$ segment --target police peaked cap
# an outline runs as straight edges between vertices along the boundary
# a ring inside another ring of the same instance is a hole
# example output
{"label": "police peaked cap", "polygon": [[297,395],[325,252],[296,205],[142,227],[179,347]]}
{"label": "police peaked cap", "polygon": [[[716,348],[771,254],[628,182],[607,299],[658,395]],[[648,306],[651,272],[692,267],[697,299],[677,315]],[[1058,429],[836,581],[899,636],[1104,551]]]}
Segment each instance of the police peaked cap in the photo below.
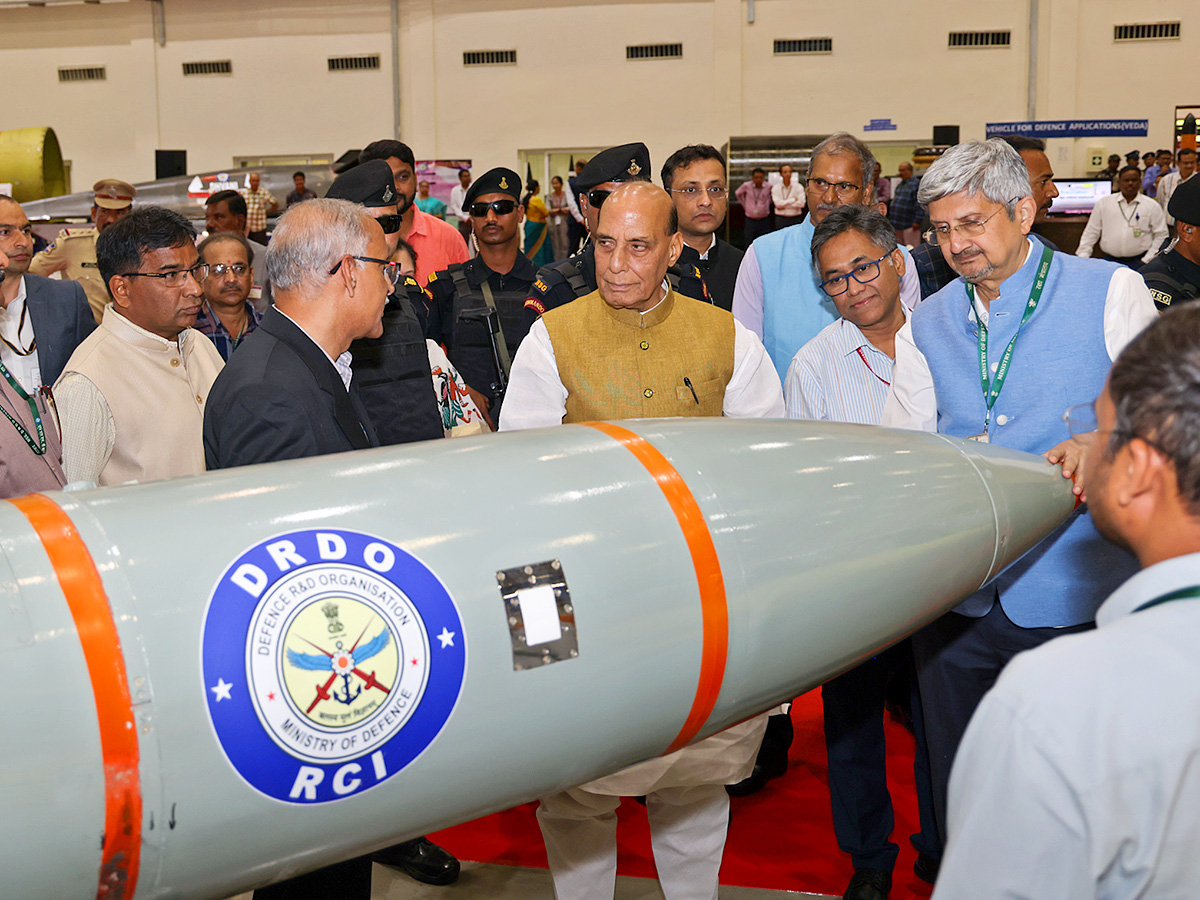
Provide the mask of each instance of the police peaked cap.
{"label": "police peaked cap", "polygon": [[125,209],[131,206],[137,191],[133,186],[123,181],[115,179],[102,179],[94,184],[93,189],[95,206],[108,209]]}
{"label": "police peaked cap", "polygon": [[602,183],[631,181],[641,175],[645,176],[642,180],[649,180],[650,159],[648,150],[644,143],[636,142],[609,148],[595,155],[585,166],[582,171],[576,178],[576,186],[582,191],[587,191]]}
{"label": "police peaked cap", "polygon": [[1168,203],[1167,212],[1175,219],[1190,225],[1200,225],[1200,177],[1194,175],[1175,189]]}
{"label": "police peaked cap", "polygon": [[327,191],[326,198],[347,200],[369,208],[387,207],[397,205],[397,197],[392,170],[384,160],[372,160],[363,163],[338,176]]}
{"label": "police peaked cap", "polygon": [[464,209],[474,202],[476,197],[489,194],[500,193],[509,195],[518,201],[521,195],[522,183],[519,175],[511,169],[499,167],[490,170],[472,182],[465,193],[463,203]]}

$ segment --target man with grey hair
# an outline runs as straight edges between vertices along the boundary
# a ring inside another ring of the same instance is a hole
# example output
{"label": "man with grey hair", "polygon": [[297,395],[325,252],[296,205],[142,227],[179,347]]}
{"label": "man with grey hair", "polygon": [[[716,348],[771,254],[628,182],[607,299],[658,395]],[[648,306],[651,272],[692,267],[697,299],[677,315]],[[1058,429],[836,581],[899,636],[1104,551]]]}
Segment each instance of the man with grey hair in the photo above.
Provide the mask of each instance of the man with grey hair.
{"label": "man with grey hair", "polygon": [[[931,236],[960,277],[920,304],[896,337],[896,364],[881,424],[979,440],[1045,456],[1075,480],[1075,493],[1083,493],[1082,442],[1072,439],[1061,416],[1067,405],[1090,402],[1101,390],[1113,359],[1157,315],[1146,286],[1134,271],[1108,262],[1078,259],[1028,239],[1037,211],[1024,161],[1004,140],[962,143],[946,152],[926,173],[918,195],[933,224]],[[946,789],[953,756],[973,710],[1012,656],[1061,634],[1091,628],[1097,606],[1136,566],[1131,556],[1103,541],[1083,506],[1063,526],[984,588],[912,637],[924,706],[935,803],[944,840]]]}
{"label": "man with grey hair", "polygon": [[[762,340],[782,381],[796,352],[838,316],[833,301],[820,290],[812,267],[811,244],[815,227],[834,209],[847,205],[871,206],[873,191],[874,154],[860,141],[846,132],[833,134],[815,146],[805,183],[809,216],[803,223],[759,237],[748,248],[738,272],[732,310],[735,317]],[[909,309],[921,298],[916,272],[908,266],[901,284],[901,298]],[[908,250],[902,250],[907,264]]]}
{"label": "man with grey hair", "polygon": [[[906,266],[891,224],[881,213],[851,204],[833,212],[816,227],[812,244],[813,260],[823,292],[832,298],[841,316],[796,353],[784,383],[788,418],[876,425],[879,421],[893,372],[895,337],[909,316],[900,300],[899,285]],[[832,820],[839,847],[850,855],[855,872],[843,895],[850,900],[884,900],[888,894],[899,846],[889,839],[895,823],[885,764],[884,706],[890,683],[898,683],[907,691],[916,746],[913,771],[922,830],[910,838],[919,855],[913,871],[926,880],[933,881],[941,853],[933,809],[922,713],[909,641],[905,640],[825,683],[822,688],[823,720],[828,759]]]}
{"label": "man with grey hair", "polygon": [[362,207],[344,200],[310,200],[287,211],[279,221],[266,255],[265,268],[274,292],[274,303],[214,383],[204,419],[204,445],[207,468],[215,469],[378,446],[377,435],[353,387],[349,346],[356,338],[381,336],[384,304],[399,275],[398,264],[388,261],[384,230]]}

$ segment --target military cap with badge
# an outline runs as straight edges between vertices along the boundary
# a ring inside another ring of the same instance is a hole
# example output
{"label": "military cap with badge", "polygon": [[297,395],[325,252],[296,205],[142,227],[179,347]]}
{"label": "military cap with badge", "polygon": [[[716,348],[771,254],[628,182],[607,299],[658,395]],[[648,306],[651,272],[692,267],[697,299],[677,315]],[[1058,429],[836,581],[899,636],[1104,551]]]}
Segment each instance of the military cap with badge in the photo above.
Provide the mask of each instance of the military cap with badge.
{"label": "military cap with badge", "polygon": [[1194,175],[1176,188],[1169,201],[1167,211],[1176,221],[1177,239],[1169,251],[1158,255],[1143,267],[1140,272],[1158,308],[1163,311],[1175,303],[1194,300],[1200,297],[1200,177]]}
{"label": "military cap with badge", "polygon": [[587,195],[589,204],[594,208],[598,208],[612,191],[597,190],[597,185],[611,182],[650,181],[650,159],[648,149],[644,143],[636,142],[609,148],[595,155],[585,166],[576,179],[576,185],[581,192]]}

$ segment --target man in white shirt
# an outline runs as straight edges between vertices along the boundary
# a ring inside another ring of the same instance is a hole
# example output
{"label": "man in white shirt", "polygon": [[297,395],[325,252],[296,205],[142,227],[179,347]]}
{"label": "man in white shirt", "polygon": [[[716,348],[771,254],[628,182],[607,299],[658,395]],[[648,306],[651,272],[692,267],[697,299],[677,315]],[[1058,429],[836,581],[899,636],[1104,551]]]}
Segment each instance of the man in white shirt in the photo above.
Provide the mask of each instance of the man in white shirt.
{"label": "man in white shirt", "polygon": [[1086,225],[1075,256],[1084,258],[1091,257],[1097,242],[1104,257],[1135,269],[1154,258],[1168,234],[1165,212],[1154,200],[1140,193],[1141,171],[1131,165],[1122,169],[1118,179],[1119,192],[1102,197],[1095,205]]}
{"label": "man in white shirt", "polygon": [[1106,537],[1133,551],[1142,567],[1098,608],[1096,631],[1063,638],[1015,658],[980,705],[959,748],[950,786],[949,841],[934,899],[1093,898],[1156,900],[1194,896],[1200,877],[1196,838],[1200,828],[1200,660],[1194,643],[1200,630],[1200,461],[1195,452],[1200,433],[1200,309],[1192,304],[1169,312],[1127,346],[1115,363],[1099,400],[1068,411],[1076,431],[1093,432],[1086,454],[1086,496],[1093,520]]}
{"label": "man in white shirt", "polygon": [[459,173],[459,184],[452,187],[447,212],[449,217],[447,221],[454,219],[455,224],[467,245],[471,247],[471,223],[469,215],[463,207],[464,198],[472,180],[471,172],[467,169],[461,169]]}
{"label": "man in white shirt", "polygon": [[773,183],[771,193],[776,219],[776,228],[782,228],[801,221],[806,207],[804,188],[799,179],[794,179],[792,165],[785,164],[780,167],[781,180]]}
{"label": "man in white shirt", "polygon": [[[945,259],[961,276],[918,305],[897,336],[894,376],[880,424],[987,441],[1029,453],[1043,453],[1068,476],[1076,474],[1082,450],[1061,421],[1062,408],[1098,395],[1113,360],[1129,340],[1158,316],[1145,284],[1132,269],[1057,253],[1027,238],[1037,212],[1025,164],[1015,150],[1000,139],[962,143],[943,154],[923,177],[918,198],[927,209]],[[1133,560],[1101,539],[1082,507],[1063,526],[984,588],[912,637],[924,708],[935,802],[945,838],[945,794],[955,750],[975,706],[1012,655],[1070,631],[1089,627],[1099,602],[1133,569]]]}
{"label": "man in white shirt", "polygon": [[[892,376],[896,334],[908,319],[898,290],[906,262],[897,245],[893,225],[878,212],[852,204],[833,211],[816,228],[812,244],[814,263],[823,291],[832,297],[842,317],[828,326],[796,354],[785,379],[785,399],[788,418],[878,425]],[[933,881],[941,851],[933,810],[923,718],[910,643],[907,639],[824,684],[822,691],[832,817],[839,847],[849,855],[856,871],[843,895],[851,900],[883,900],[887,897],[899,846],[889,839],[895,821],[885,768],[884,703],[889,684],[895,677],[907,686],[916,745],[914,773],[922,831],[911,838],[919,854],[914,868],[919,877]]]}
{"label": "man in white shirt", "polygon": [[1168,226],[1172,226],[1176,223],[1169,210],[1169,203],[1172,196],[1180,184],[1190,179],[1195,173],[1197,169],[1197,150],[1189,148],[1179,150],[1177,156],[1178,170],[1165,174],[1159,183],[1156,199],[1165,212]]}
{"label": "man in white shirt", "polygon": [[[646,182],[633,182],[617,188],[604,201],[594,236],[598,290],[551,310],[538,319],[516,355],[500,423],[502,431],[564,423],[649,416],[706,416],[781,417],[784,409],[778,378],[759,341],[724,309],[675,294],[665,277],[668,268],[679,256],[682,243],[672,202],[666,191]],[[657,868],[666,897],[715,897],[729,814],[726,786],[749,775],[765,726],[765,717],[756,717],[685,748],[543,799],[538,814],[558,900],[612,900],[616,873],[615,810],[622,796],[645,795]]]}

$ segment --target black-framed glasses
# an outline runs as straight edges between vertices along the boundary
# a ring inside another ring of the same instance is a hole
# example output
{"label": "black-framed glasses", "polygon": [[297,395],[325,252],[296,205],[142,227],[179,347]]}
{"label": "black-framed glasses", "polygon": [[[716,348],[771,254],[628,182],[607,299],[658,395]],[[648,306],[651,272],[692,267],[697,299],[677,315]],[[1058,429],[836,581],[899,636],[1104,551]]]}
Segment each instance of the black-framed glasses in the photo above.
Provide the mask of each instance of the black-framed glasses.
{"label": "black-framed glasses", "polygon": [[880,265],[883,260],[888,258],[889,253],[875,260],[858,265],[848,273],[821,282],[820,286],[827,295],[832,297],[841,295],[848,290],[850,279],[864,285],[878,278],[881,270]]}
{"label": "black-framed glasses", "polygon": [[131,278],[136,277],[147,277],[161,279],[166,287],[171,288],[181,287],[185,282],[187,277],[190,274],[197,285],[207,277],[210,267],[207,263],[199,263],[188,269],[173,270],[168,272],[152,273],[137,272],[121,273],[121,277]]}
{"label": "black-framed glasses", "polygon": [[[1007,207],[1002,204],[999,208],[982,220],[968,220],[952,226],[946,225],[936,225],[922,235],[928,243],[948,244],[952,234],[956,232],[966,237],[976,237],[982,234],[985,230],[987,222]],[[1014,203],[1021,198],[1013,198],[1009,203]]]}
{"label": "black-framed glasses", "polygon": [[590,205],[594,209],[598,210],[605,201],[614,191],[601,189],[591,189],[586,195]]}
{"label": "black-framed glasses", "polygon": [[392,234],[400,231],[403,221],[403,215],[397,214],[387,214],[376,217],[376,221],[381,227],[385,234]]}
{"label": "black-framed glasses", "polygon": [[690,186],[678,189],[670,189],[670,192],[683,195],[687,199],[697,199],[706,193],[710,199],[715,200],[722,199],[727,196],[727,189],[722,186],[712,185],[714,186],[702,187]]}
{"label": "black-framed glasses", "polygon": [[[383,273],[390,284],[394,289],[402,279],[399,263],[388,260],[355,255],[348,255],[349,258],[363,262],[369,262],[379,264],[383,267]],[[345,260],[344,256],[329,272],[330,276],[337,273]]]}
{"label": "black-framed glasses", "polygon": [[248,265],[240,263],[233,264],[208,264],[208,270],[207,277],[223,278],[227,273],[231,273],[238,277],[243,277],[251,270]]}
{"label": "black-framed glasses", "polygon": [[832,186],[837,196],[844,199],[863,189],[863,185],[845,181],[837,182],[832,182],[819,177],[809,177],[805,179],[806,188],[824,195]]}
{"label": "black-framed glasses", "polygon": [[483,218],[488,214],[489,210],[494,212],[499,216],[509,215],[516,209],[516,201],[509,199],[498,199],[489,203],[480,201],[474,202],[469,206],[468,211],[470,216],[476,218]]}

